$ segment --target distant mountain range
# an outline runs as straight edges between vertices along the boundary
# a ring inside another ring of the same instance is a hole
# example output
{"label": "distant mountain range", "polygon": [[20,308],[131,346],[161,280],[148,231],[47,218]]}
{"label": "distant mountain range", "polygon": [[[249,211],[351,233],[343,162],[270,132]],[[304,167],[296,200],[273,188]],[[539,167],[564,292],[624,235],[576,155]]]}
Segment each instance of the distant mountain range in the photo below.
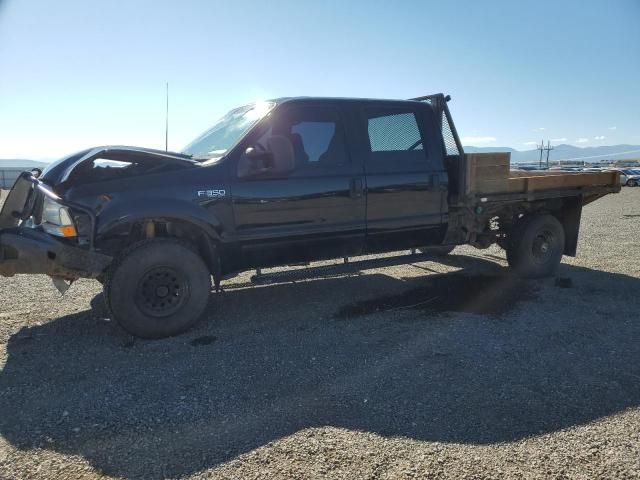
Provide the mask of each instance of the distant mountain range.
{"label": "distant mountain range", "polygon": [[[632,145],[624,144],[608,146],[588,147],[578,147],[566,144],[560,144],[553,147],[549,157],[550,161],[561,160],[583,160],[589,162],[594,162],[608,160],[625,160],[640,159],[640,145]],[[464,146],[465,153],[498,152],[510,152],[512,163],[534,162],[539,160],[541,153],[537,150],[530,150],[520,151],[506,147],[486,147]],[[546,152],[543,152],[543,158],[546,159]]]}
{"label": "distant mountain range", "polygon": [[31,160],[23,159],[0,159],[0,169],[5,168],[25,168],[23,169],[41,168],[45,167],[49,164],[47,162],[43,162]]}
{"label": "distant mountain range", "polygon": [[[566,144],[555,145],[549,156],[551,161],[560,160],[583,160],[587,162],[594,162],[608,160],[627,160],[640,159],[640,145],[634,145],[622,144],[609,146],[587,147],[578,147]],[[538,150],[529,150],[521,151],[506,147],[486,147],[464,146],[465,153],[498,152],[510,152],[512,163],[535,162],[539,160],[540,154]],[[46,167],[48,163],[44,162],[24,159],[0,159],[0,169],[5,168],[24,168],[25,170],[37,167],[40,168]],[[544,152],[544,157],[546,160],[546,152]]]}

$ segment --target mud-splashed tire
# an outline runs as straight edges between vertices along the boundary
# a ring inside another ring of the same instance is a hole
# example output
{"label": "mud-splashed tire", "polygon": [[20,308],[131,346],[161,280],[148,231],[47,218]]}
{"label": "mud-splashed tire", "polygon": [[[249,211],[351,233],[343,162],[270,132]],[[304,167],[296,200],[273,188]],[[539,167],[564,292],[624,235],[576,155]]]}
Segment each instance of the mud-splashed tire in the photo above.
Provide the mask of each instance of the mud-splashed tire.
{"label": "mud-splashed tire", "polygon": [[168,337],[182,333],[192,327],[202,315],[207,305],[211,289],[211,278],[207,266],[199,254],[190,244],[174,239],[155,239],[144,241],[134,245],[121,254],[110,269],[105,279],[104,297],[111,317],[117,321],[126,331],[137,337],[152,339]]}
{"label": "mud-splashed tire", "polygon": [[518,275],[524,278],[540,278],[553,275],[559,266],[564,251],[565,237],[563,226],[554,216],[546,214],[524,217],[516,223],[509,234],[506,252],[509,265]]}

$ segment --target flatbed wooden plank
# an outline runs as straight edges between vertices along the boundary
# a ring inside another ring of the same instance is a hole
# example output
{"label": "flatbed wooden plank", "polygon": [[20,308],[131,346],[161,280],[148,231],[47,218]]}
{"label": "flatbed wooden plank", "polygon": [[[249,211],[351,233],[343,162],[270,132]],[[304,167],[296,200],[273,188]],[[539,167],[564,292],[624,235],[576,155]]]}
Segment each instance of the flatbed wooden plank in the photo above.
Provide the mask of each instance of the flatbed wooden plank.
{"label": "flatbed wooden plank", "polygon": [[594,186],[617,187],[619,180],[617,171],[588,172],[529,171],[509,171],[509,164],[510,153],[506,152],[471,154],[465,155],[467,166],[467,194],[482,196],[490,194],[515,194],[520,193],[529,195],[533,192],[560,189],[570,189]]}
{"label": "flatbed wooden plank", "polygon": [[526,183],[526,179],[510,178],[504,178],[502,179],[488,179],[476,180],[474,183],[474,192],[483,193],[517,192],[525,190]]}
{"label": "flatbed wooden plank", "polygon": [[592,173],[590,172],[577,172],[555,171],[525,171],[511,170],[509,174],[510,177],[529,177],[538,176],[561,175],[578,174],[585,173]]}
{"label": "flatbed wooden plank", "polygon": [[465,154],[466,172],[466,177],[467,181],[465,187],[468,193],[476,188],[476,182],[483,180],[498,180],[508,178],[510,167],[510,152],[488,152],[486,153],[479,153]]}
{"label": "flatbed wooden plank", "polygon": [[527,191],[538,190],[545,190],[559,188],[570,188],[591,185],[604,185],[613,184],[615,180],[615,175],[612,175],[608,172],[575,174],[571,173],[566,175],[549,175],[526,177],[527,181]]}

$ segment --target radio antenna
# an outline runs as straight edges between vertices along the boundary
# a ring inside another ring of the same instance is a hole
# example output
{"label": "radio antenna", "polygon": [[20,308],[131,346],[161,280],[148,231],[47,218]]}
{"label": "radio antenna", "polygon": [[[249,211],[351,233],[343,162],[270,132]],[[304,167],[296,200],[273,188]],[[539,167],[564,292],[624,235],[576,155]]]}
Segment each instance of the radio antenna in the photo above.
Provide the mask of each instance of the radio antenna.
{"label": "radio antenna", "polygon": [[165,128],[165,151],[168,151],[168,140],[169,112],[169,91],[168,82],[166,82],[166,107]]}

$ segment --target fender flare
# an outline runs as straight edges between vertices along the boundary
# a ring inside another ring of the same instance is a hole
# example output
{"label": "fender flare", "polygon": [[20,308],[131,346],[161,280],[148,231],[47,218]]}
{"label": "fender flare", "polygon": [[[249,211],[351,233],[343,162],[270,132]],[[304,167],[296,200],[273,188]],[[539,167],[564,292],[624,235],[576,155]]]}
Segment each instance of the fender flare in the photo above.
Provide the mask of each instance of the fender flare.
{"label": "fender flare", "polygon": [[198,205],[187,201],[173,198],[156,198],[152,197],[136,200],[135,204],[128,202],[117,202],[107,204],[103,210],[96,216],[97,222],[95,237],[96,241],[113,230],[124,225],[140,222],[145,220],[160,219],[179,221],[193,226],[204,233],[212,241],[216,242],[220,240],[222,233],[222,224],[218,218],[212,214],[209,210]]}

